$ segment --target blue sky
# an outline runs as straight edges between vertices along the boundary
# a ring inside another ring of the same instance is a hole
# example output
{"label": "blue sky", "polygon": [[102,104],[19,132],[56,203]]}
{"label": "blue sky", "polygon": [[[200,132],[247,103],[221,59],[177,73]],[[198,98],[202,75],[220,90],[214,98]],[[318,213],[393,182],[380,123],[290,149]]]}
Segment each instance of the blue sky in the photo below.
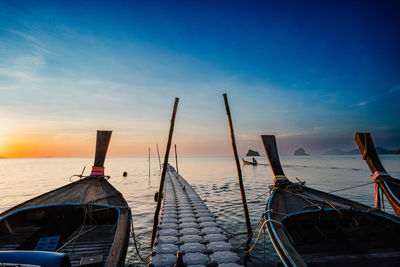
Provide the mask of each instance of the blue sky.
{"label": "blue sky", "polygon": [[[400,48],[400,4],[395,1],[202,1],[196,3],[185,1],[172,2],[136,1],[0,1],[0,140],[27,142],[35,139],[57,141],[92,140],[94,130],[101,128],[114,130],[115,145],[112,154],[118,156],[145,155],[147,146],[156,143],[164,146],[174,97],[178,96],[181,100],[177,119],[175,139],[184,155],[230,155],[228,128],[221,93],[228,93],[240,151],[245,152],[249,147],[261,150],[260,134],[270,133],[277,134],[282,153],[290,154],[300,145],[312,153],[319,153],[334,147],[349,149],[354,147],[353,135],[355,131],[371,131],[378,144],[390,148],[400,147]],[[49,151],[48,156],[62,155]]]}

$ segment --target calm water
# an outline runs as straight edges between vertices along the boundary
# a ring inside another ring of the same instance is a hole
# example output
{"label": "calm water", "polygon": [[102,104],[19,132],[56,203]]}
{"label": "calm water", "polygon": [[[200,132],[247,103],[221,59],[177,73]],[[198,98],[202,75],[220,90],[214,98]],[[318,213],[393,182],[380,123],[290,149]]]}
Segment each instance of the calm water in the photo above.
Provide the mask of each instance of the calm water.
{"label": "calm water", "polygon": [[[246,231],[242,208],[231,210],[241,205],[241,199],[237,181],[236,168],[232,157],[219,157],[217,158],[182,158],[179,162],[179,171],[195,189],[203,199],[214,214],[223,214],[217,218],[220,225],[229,232],[233,234],[240,234],[229,240],[235,248],[241,244],[245,237],[242,233]],[[83,159],[0,159],[0,212],[21,202],[48,191],[69,183],[71,175],[81,173],[83,167],[87,166],[86,175],[93,160],[84,157]],[[149,253],[148,245],[151,233],[155,204],[153,200],[154,192],[158,190],[160,172],[157,158],[151,158],[151,175],[149,175],[147,158],[113,158],[106,160],[106,174],[111,176],[110,182],[123,194],[132,209],[136,235],[138,240],[141,244],[140,251],[143,257]],[[306,181],[309,186],[326,191],[330,191],[355,185],[370,182],[370,172],[361,156],[316,156],[300,157],[288,156],[282,158],[283,167],[288,177],[295,181],[295,177]],[[273,178],[270,166],[242,166],[247,199],[250,200],[268,191],[268,187],[271,183]],[[279,260],[267,235],[264,241],[262,237],[256,248],[251,254],[251,261],[248,266],[276,266]],[[337,194],[368,205],[373,205],[373,184],[338,193]],[[388,171],[395,177],[400,177],[400,155],[381,155],[382,162]],[[265,205],[268,195],[248,205],[253,228],[265,209]],[[139,259],[131,242],[126,261],[126,266],[145,266]],[[258,163],[267,163],[266,158],[260,157]],[[128,177],[121,177],[124,171],[128,171]],[[394,213],[386,202],[387,211]]]}

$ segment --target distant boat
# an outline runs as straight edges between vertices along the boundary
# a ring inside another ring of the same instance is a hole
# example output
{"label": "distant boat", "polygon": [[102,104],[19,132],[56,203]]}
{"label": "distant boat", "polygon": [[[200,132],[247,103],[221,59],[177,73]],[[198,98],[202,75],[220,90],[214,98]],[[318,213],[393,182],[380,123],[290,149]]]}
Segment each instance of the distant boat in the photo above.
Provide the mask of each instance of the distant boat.
{"label": "distant boat", "polygon": [[286,266],[397,266],[400,261],[400,218],[347,199],[307,187],[304,182],[293,183],[287,179],[282,169],[276,145],[275,136],[263,135],[262,139],[275,177],[271,195],[268,201],[266,209],[266,225],[272,242],[285,267]]}
{"label": "distant boat", "polygon": [[243,158],[242,157],[243,164],[246,165],[251,165],[255,166],[259,163],[253,158],[253,161],[247,161]]}
{"label": "distant boat", "polygon": [[381,192],[384,193],[396,214],[400,217],[400,179],[393,178],[387,173],[380,160],[371,137],[370,133],[355,133],[355,140],[362,154],[364,159],[369,167],[372,173],[372,178],[375,183],[375,207],[380,209],[384,207],[382,207],[383,199],[381,199]]}
{"label": "distant boat", "polygon": [[131,218],[131,213],[127,203],[121,194],[106,180],[110,177],[104,176],[104,162],[112,131],[97,131],[97,139],[95,161],[90,175],[77,181],[34,198],[16,206],[0,214],[0,263],[23,264],[20,266],[40,266],[44,267],[67,266],[123,266],[125,259],[129,239]]}

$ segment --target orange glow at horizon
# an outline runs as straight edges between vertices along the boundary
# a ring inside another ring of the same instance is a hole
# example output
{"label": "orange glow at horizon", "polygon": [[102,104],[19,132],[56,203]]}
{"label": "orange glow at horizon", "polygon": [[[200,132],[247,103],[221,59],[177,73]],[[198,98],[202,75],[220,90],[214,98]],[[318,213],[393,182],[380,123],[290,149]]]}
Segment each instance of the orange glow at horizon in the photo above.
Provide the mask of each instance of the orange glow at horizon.
{"label": "orange glow at horizon", "polygon": [[[56,158],[79,157],[94,157],[95,143],[95,134],[92,136],[71,136],[67,138],[59,136],[41,136],[35,135],[22,137],[15,135],[14,138],[0,138],[0,157],[13,158]],[[156,143],[158,143],[161,158],[164,157],[165,149],[165,142],[160,141],[131,139],[113,134],[110,143],[107,155],[109,157],[147,157],[148,150],[149,146],[151,150],[151,157],[157,157],[156,147]],[[212,156],[229,155],[231,151],[228,143],[212,141],[206,142],[194,142],[191,140],[177,140],[178,156]],[[172,145],[170,153],[174,153]]]}
{"label": "orange glow at horizon", "polygon": [[0,156],[10,158],[36,158],[59,157],[83,157],[90,156],[91,152],[88,145],[83,143],[64,143],[55,141],[35,140],[31,140],[29,141],[9,141],[4,144],[3,145],[0,150]]}
{"label": "orange glow at horizon", "polygon": [[[95,133],[91,135],[63,136],[48,135],[50,136],[34,135],[27,134],[22,136],[17,134],[9,135],[5,138],[0,137],[0,157],[11,158],[49,158],[84,157],[94,157],[96,140]],[[148,155],[148,147],[151,147],[151,156],[156,157],[156,143],[158,143],[160,154],[163,158],[165,151],[165,145],[162,141],[156,142],[152,140],[142,140],[125,137],[113,133],[108,150],[107,157],[144,157]],[[196,147],[186,142],[183,142],[178,145],[178,150],[181,155],[186,154],[191,154]]]}

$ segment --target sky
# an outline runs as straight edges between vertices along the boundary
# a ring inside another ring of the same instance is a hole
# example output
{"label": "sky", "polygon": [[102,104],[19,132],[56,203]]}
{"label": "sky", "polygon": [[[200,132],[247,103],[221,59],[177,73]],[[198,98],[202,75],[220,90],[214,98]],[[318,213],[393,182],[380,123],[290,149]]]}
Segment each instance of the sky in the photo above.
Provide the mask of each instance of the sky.
{"label": "sky", "polygon": [[264,154],[260,134],[276,134],[281,154],[291,154],[300,146],[310,154],[320,154],[331,148],[355,149],[354,136],[355,131],[370,131],[376,144],[389,149],[400,149],[400,15],[400,1],[126,1],[0,1],[0,157],[88,157],[93,155],[96,129],[114,130],[108,154],[113,157],[145,156],[150,146],[154,157],[156,142],[164,152],[166,145],[174,98],[180,98],[173,139],[181,156],[232,156],[229,131],[222,95],[228,93],[239,153],[243,155],[250,147]]}

